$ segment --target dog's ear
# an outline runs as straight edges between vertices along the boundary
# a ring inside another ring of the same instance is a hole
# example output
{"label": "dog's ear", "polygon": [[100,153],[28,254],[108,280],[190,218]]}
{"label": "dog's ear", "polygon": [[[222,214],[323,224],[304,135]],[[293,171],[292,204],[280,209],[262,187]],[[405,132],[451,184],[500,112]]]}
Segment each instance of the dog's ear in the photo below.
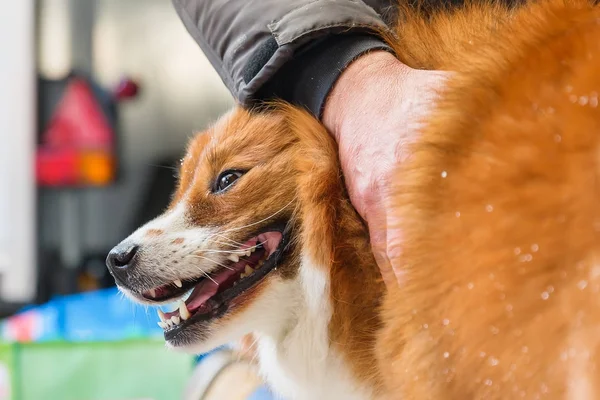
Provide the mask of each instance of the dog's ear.
{"label": "dog's ear", "polygon": [[298,190],[298,199],[302,207],[302,217],[304,230],[302,242],[305,248],[312,252],[311,257],[318,265],[329,265],[332,259],[334,231],[336,227],[337,211],[340,200],[347,197],[341,176],[341,172],[338,160],[336,143],[324,126],[305,110],[287,105],[279,105],[279,111],[285,119],[286,125],[290,131],[298,140],[294,160],[294,167],[298,174],[296,183]]}

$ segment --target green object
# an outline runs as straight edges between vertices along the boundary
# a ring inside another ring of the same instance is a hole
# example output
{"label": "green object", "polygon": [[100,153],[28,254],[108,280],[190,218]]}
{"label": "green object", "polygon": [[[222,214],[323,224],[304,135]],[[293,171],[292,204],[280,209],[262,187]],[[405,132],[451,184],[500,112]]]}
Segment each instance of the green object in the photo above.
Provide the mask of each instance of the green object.
{"label": "green object", "polygon": [[[171,400],[180,399],[193,367],[193,358],[185,354],[166,349],[163,341],[145,340],[114,342],[79,342],[18,343],[0,345],[0,400]],[[7,386],[6,382],[10,382],[10,394],[5,394]]]}

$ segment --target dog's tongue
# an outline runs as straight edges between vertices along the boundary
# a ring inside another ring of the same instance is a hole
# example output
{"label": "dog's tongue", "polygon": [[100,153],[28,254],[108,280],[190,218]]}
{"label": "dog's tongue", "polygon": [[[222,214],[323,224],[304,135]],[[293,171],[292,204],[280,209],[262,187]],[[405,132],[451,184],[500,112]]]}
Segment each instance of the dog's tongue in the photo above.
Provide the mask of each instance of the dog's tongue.
{"label": "dog's tongue", "polygon": [[204,279],[201,283],[196,286],[185,303],[189,311],[193,312],[205,305],[208,299],[216,295],[219,290],[220,286],[227,286],[228,282],[232,277],[234,281],[244,270],[246,262],[240,260],[239,262],[232,264],[229,268],[214,276],[211,276],[212,279]]}
{"label": "dog's tongue", "polygon": [[[209,310],[202,310],[208,308],[207,301],[219,292],[229,288],[237,281],[244,272],[248,273],[245,269],[248,267],[253,268],[257,265],[262,257],[269,257],[276,249],[282,237],[281,232],[267,232],[250,240],[242,245],[239,249],[243,250],[260,244],[264,246],[264,250],[257,251],[240,259],[221,272],[215,275],[207,276],[195,287],[185,303],[188,311],[194,313],[199,310],[204,312]],[[179,315],[179,310],[163,314],[167,319],[171,317]]]}
{"label": "dog's tongue", "polygon": [[214,296],[218,291],[218,285],[213,282],[209,280],[205,280],[199,285],[195,288],[190,296],[186,301],[186,305],[189,311],[193,312],[199,309],[205,304],[207,300]]}

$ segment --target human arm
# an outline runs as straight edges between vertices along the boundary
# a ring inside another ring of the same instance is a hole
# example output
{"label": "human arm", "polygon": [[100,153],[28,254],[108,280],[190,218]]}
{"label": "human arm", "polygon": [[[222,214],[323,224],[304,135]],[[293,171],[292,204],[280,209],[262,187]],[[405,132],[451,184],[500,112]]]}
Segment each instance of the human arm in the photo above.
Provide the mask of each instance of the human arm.
{"label": "human arm", "polygon": [[188,31],[198,44],[231,92],[241,105],[248,106],[260,101],[276,97],[307,108],[316,116],[320,116],[324,101],[334,83],[348,64],[365,53],[378,49],[391,50],[375,33],[386,29],[382,14],[392,19],[393,0],[366,0],[373,8],[359,0],[260,0],[173,0],[174,7]]}
{"label": "human arm", "polygon": [[224,0],[173,0],[183,21],[231,91],[241,104],[250,105],[257,101],[277,97],[307,108],[322,121],[338,142],[342,167],[352,203],[369,226],[374,253],[388,284],[394,284],[401,272],[394,274],[388,259],[400,250],[386,245],[402,234],[388,229],[390,215],[386,211],[386,188],[390,184],[394,166],[408,156],[404,144],[418,140],[418,124],[429,110],[437,88],[443,85],[445,73],[411,69],[396,59],[375,32],[385,28],[378,12],[393,18],[389,1],[370,2],[377,11],[356,0],[304,0],[292,1],[264,0],[260,2],[244,0]]}

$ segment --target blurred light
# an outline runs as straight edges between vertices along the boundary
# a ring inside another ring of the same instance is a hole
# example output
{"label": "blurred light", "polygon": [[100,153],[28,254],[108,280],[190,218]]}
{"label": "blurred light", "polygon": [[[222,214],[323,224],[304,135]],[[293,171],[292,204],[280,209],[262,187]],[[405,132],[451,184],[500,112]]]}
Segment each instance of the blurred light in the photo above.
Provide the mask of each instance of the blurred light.
{"label": "blurred light", "polygon": [[83,151],[79,159],[79,170],[82,174],[81,178],[87,185],[96,185],[100,186],[109,184],[114,180],[115,162],[113,155],[111,153],[104,151]]}
{"label": "blurred light", "polygon": [[70,37],[71,33],[69,20],[68,5],[69,0],[40,0],[38,3],[39,7],[38,58],[38,64],[39,72],[44,76],[50,79],[58,79],[63,77],[69,73],[71,68],[71,44]]}
{"label": "blurred light", "polygon": [[71,78],[42,136],[42,142],[37,151],[36,171],[39,184],[44,186],[79,185],[85,186],[108,185],[116,178],[116,161],[114,153],[115,140],[113,131],[87,82],[81,78]]}

